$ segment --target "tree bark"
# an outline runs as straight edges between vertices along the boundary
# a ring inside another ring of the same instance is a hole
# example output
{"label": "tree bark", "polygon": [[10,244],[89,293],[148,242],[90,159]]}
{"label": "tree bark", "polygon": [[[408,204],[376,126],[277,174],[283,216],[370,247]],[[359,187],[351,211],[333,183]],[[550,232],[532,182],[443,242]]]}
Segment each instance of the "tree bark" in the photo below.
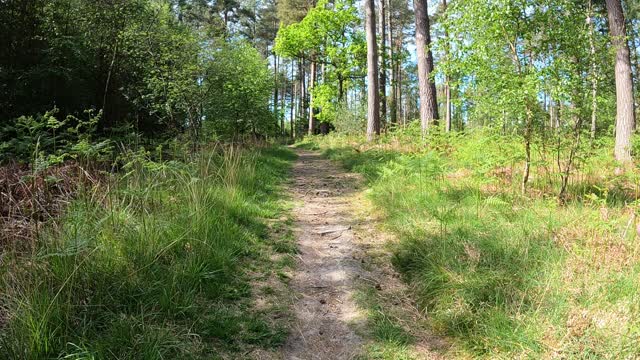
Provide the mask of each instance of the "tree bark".
{"label": "tree bark", "polygon": [[617,108],[616,121],[616,133],[614,153],[615,153],[615,159],[623,163],[627,163],[631,162],[631,136],[635,127],[635,119],[632,75],[629,46],[626,37],[626,25],[621,0],[605,0],[609,21],[609,28],[612,39],[612,43],[616,51],[615,71],[616,93],[616,104]]}
{"label": "tree bark", "polygon": [[[399,103],[398,110],[398,115],[399,119],[402,119],[402,125],[405,126],[406,124],[406,115],[407,111],[406,106],[403,102],[402,81],[403,83],[403,70],[401,60],[397,60],[396,71],[397,82],[396,89],[396,100],[398,105]],[[398,47],[397,50],[401,50],[401,47]]]}
{"label": "tree bark", "polygon": [[591,61],[591,74],[592,96],[592,106],[590,136],[592,145],[595,138],[596,133],[597,117],[597,99],[598,77],[597,70],[596,53],[594,37],[594,17],[593,12],[592,1],[590,0],[589,3],[588,13],[589,33],[589,37]]}
{"label": "tree bark", "polygon": [[427,132],[428,127],[432,125],[437,125],[438,115],[436,88],[435,84],[431,78],[431,74],[433,71],[433,57],[430,49],[431,43],[427,0],[414,0],[415,21],[416,29],[416,45],[418,69],[420,105],[420,116],[423,135]]}
{"label": "tree bark", "polygon": [[387,32],[386,25],[386,7],[385,0],[380,0],[380,17],[379,21],[380,27],[380,66],[379,77],[380,99],[380,118],[382,124],[386,124],[387,105],[386,90],[387,76],[386,72],[387,66],[386,41],[387,39],[386,32]]}
{"label": "tree bark", "polygon": [[394,55],[393,32],[392,22],[391,9],[389,5],[389,0],[380,0],[386,2],[387,12],[387,18],[381,21],[387,21],[387,40],[388,48],[387,46],[388,53],[387,55],[389,64],[390,76],[391,85],[390,88],[389,110],[390,120],[391,124],[396,124],[398,116],[397,115],[397,104],[396,91],[397,81],[395,67]]}
{"label": "tree bark", "polygon": [[276,117],[276,126],[278,121],[279,116],[278,111],[279,87],[278,80],[278,63],[279,59],[277,55],[274,54],[274,89],[273,110],[274,114]]}
{"label": "tree bark", "polygon": [[[635,72],[635,79],[634,86],[635,84],[634,91],[634,95],[635,99],[634,104],[640,101],[638,98],[638,91],[640,83],[638,82],[638,78],[640,75],[640,60],[638,56],[638,50],[635,39],[639,38],[638,37],[638,32],[635,27],[634,22],[631,22],[632,29],[630,36],[632,46],[630,50],[633,55],[632,60],[632,65]],[[637,122],[634,123],[634,131],[638,130],[637,129]]]}
{"label": "tree bark", "polygon": [[308,135],[314,135],[315,118],[315,114],[313,100],[313,88],[315,87],[316,79],[316,62],[312,60],[310,67],[309,95],[309,126]]}
{"label": "tree bark", "polygon": [[367,64],[368,98],[367,138],[368,142],[374,140],[380,133],[380,109],[378,75],[378,51],[376,37],[375,0],[365,0],[365,26],[367,46]]}
{"label": "tree bark", "polygon": [[307,85],[306,78],[306,64],[303,58],[299,63],[299,72],[300,92],[299,107],[300,105],[299,114],[301,119],[306,119],[307,115],[306,110],[307,103],[306,101],[307,97],[307,93],[306,86]]}
{"label": "tree bark", "polygon": [[282,82],[281,103],[280,107],[281,111],[280,118],[281,131],[281,135],[284,139],[286,135],[285,117],[286,111],[287,84],[286,83],[286,73],[287,71],[286,64],[283,64],[284,69],[283,70],[285,77],[284,81]]}
{"label": "tree bark", "polygon": [[[445,106],[445,131],[449,133],[452,129],[452,106],[451,99],[450,76],[447,71],[445,75],[445,80],[444,89],[446,101]],[[444,48],[445,50],[445,61],[449,61],[449,34],[447,30],[445,30],[444,35],[446,43]],[[447,0],[443,0],[442,2],[444,10],[444,16],[446,16],[447,6]]]}
{"label": "tree bark", "polygon": [[295,124],[295,113],[296,105],[297,83],[295,80],[294,69],[294,62],[292,59],[291,66],[291,77],[290,75],[291,82],[291,86],[290,109],[290,135],[291,139],[295,139],[295,130],[294,132]]}

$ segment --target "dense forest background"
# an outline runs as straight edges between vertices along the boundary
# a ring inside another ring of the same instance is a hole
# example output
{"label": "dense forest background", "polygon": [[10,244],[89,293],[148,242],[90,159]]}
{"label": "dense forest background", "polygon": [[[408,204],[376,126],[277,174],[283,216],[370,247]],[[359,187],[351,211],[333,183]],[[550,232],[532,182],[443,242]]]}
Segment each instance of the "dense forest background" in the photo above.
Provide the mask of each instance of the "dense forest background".
{"label": "dense forest background", "polygon": [[[327,133],[331,128],[346,132],[364,131],[367,61],[362,9],[353,1],[313,2],[290,0],[277,2],[243,1],[102,1],[3,1],[2,5],[1,105],[3,158],[32,159],[36,142],[40,153],[59,154],[61,145],[79,141],[77,137],[95,134],[96,138],[137,142],[183,135],[194,141],[214,135],[230,139],[245,136],[300,136],[305,133]],[[444,132],[483,127],[498,129],[504,134],[521,134],[532,142],[560,142],[570,154],[576,145],[576,132],[587,131],[592,143],[610,140],[614,132],[616,100],[613,53],[618,35],[612,37],[604,1],[581,2],[565,0],[538,2],[425,2],[427,39],[416,28],[413,4],[381,0],[374,12],[379,94],[378,104],[382,131],[410,125],[414,119],[442,118]],[[625,0],[622,26],[630,48],[629,65],[634,77],[638,70],[638,4]],[[419,71],[421,48],[426,46],[429,68]],[[428,73],[428,86],[419,81],[419,72]],[[430,113],[421,113],[420,103],[428,104]]]}
{"label": "dense forest background", "polygon": [[[442,118],[442,131],[461,131],[484,127],[507,134],[522,134],[525,143],[553,144],[562,155],[573,157],[579,148],[608,141],[615,135],[626,137],[623,153],[615,155],[621,161],[632,152],[630,125],[616,130],[615,50],[626,43],[628,68],[635,78],[638,71],[638,5],[631,1],[621,2],[620,27],[613,29],[604,1],[480,2],[476,1],[397,3],[392,0],[379,2],[372,12],[376,58],[376,81],[366,79],[368,64],[362,9],[354,1],[310,2],[291,0],[275,2],[247,1],[106,1],[3,1],[2,5],[1,106],[3,159],[32,159],[36,153],[60,155],[91,135],[99,153],[119,141],[131,144],[182,136],[193,143],[213,136],[231,139],[272,136],[300,137],[303,133],[364,132],[366,89],[376,86],[379,127],[384,131],[407,126],[419,118],[423,129]],[[638,100],[635,90],[631,106]]]}
{"label": "dense forest background", "polygon": [[230,138],[252,133],[266,135],[275,133],[276,118],[269,106],[274,77],[265,60],[277,28],[274,5],[226,3],[214,4],[204,1],[185,2],[143,1],[9,1],[1,3],[2,31],[1,80],[3,159],[30,159],[37,144],[39,153],[58,154],[68,145],[75,145],[79,137],[93,136],[129,144],[184,135],[193,141],[216,134]]}

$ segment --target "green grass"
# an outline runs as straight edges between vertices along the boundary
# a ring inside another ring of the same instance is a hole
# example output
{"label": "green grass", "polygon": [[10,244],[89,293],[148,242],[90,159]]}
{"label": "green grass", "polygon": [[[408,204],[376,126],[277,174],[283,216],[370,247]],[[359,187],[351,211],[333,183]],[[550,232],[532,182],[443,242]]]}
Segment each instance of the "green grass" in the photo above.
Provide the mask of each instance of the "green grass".
{"label": "green grass", "polygon": [[366,326],[366,336],[372,340],[366,345],[364,353],[358,358],[363,359],[392,359],[396,360],[413,359],[415,358],[410,349],[410,345],[414,344],[415,339],[412,336],[391,314],[391,310],[377,292],[375,288],[367,284],[363,284],[356,294],[357,303],[359,307],[366,310],[367,319]]}
{"label": "green grass", "polygon": [[[640,265],[639,247],[633,230],[625,232],[632,210],[623,196],[609,202],[600,195],[594,200],[587,187],[575,185],[567,206],[560,206],[554,195],[555,188],[546,184],[540,175],[527,196],[519,195],[517,172],[508,181],[500,177],[500,169],[519,169],[518,157],[510,153],[519,147],[514,138],[486,142],[485,134],[431,138],[429,147],[423,145],[414,137],[397,141],[401,134],[384,137],[378,145],[367,145],[359,139],[340,136],[317,137],[307,141],[307,147],[318,147],[330,158],[342,163],[346,168],[363,174],[367,180],[372,203],[384,214],[385,226],[399,236],[399,243],[393,246],[393,264],[410,286],[417,302],[433,323],[434,330],[452,341],[458,349],[454,353],[465,353],[472,357],[501,358],[634,358],[640,357],[640,301],[637,282]],[[373,338],[396,337],[395,328],[382,319],[372,319],[379,334],[374,331]],[[596,184],[600,188],[616,188],[616,182],[605,179]],[[602,179],[593,173],[587,180]]]}
{"label": "green grass", "polygon": [[290,263],[274,264],[269,261],[270,254],[293,252],[292,238],[285,224],[275,231],[269,227],[269,220],[288,216],[289,203],[280,190],[295,154],[283,148],[253,149],[249,151],[217,148],[204,151],[189,161],[155,163],[140,157],[131,159],[125,168],[126,174],[115,179],[108,190],[101,188],[86,192],[69,207],[57,226],[48,228],[35,254],[6,254],[2,271],[2,304],[8,318],[0,336],[0,358],[7,359],[158,359],[162,358],[201,359],[221,358],[226,354],[245,353],[253,348],[272,349],[282,344],[286,336],[287,314],[285,308],[253,309],[253,274],[273,271]]}

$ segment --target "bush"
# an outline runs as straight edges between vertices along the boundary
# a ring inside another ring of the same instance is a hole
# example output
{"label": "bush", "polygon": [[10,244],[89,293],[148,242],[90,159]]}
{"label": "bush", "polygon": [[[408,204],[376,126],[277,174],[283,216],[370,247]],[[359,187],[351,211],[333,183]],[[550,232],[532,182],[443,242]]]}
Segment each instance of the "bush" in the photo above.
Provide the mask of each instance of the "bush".
{"label": "bush", "polygon": [[109,141],[94,141],[96,127],[102,113],[91,109],[84,111],[86,118],[82,119],[72,115],[67,115],[63,120],[59,120],[57,116],[59,109],[55,107],[51,110],[34,116],[22,116],[12,121],[0,129],[0,162],[9,160],[36,161],[41,161],[46,158],[51,162],[62,162],[66,157],[91,159],[98,160],[101,155],[105,155],[110,153]]}
{"label": "bush", "polygon": [[344,103],[337,106],[336,115],[333,123],[337,132],[341,134],[352,135],[356,135],[364,133],[365,131],[366,108],[363,103],[355,108],[350,108]]}

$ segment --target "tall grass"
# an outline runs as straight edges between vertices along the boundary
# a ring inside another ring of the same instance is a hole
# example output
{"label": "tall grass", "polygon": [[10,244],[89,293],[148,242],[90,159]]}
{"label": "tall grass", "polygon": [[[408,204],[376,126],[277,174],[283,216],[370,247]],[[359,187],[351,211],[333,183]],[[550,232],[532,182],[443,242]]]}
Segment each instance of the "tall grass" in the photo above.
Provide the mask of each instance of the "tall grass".
{"label": "tall grass", "polygon": [[[398,235],[399,243],[389,245],[394,254],[393,263],[413,290],[416,301],[432,321],[435,331],[446,336],[471,357],[500,358],[640,358],[640,300],[637,280],[640,273],[640,248],[633,227],[635,206],[628,194],[613,201],[606,200],[606,194],[628,178],[615,179],[613,168],[601,163],[600,170],[582,178],[591,186],[583,186],[576,180],[570,202],[563,206],[559,205],[552,188],[540,179],[526,196],[521,195],[506,168],[519,169],[520,161],[508,149],[518,149],[516,139],[503,138],[488,142],[485,134],[469,134],[460,139],[453,135],[430,139],[430,144],[426,146],[417,138],[396,146],[388,137],[376,145],[367,145],[359,138],[335,136],[314,139],[306,145],[323,149],[326,155],[353,170],[364,174],[369,184],[371,202],[383,212],[387,228]],[[603,189],[597,195],[590,191],[595,188]]]}
{"label": "tall grass", "polygon": [[59,226],[48,229],[37,251],[31,255],[6,254],[2,268],[2,306],[7,317],[0,338],[0,359],[104,359],[215,358],[227,353],[258,347],[268,348],[281,344],[285,335],[283,326],[272,326],[262,314],[251,310],[249,298],[252,291],[246,269],[274,249],[264,219],[277,217],[286,210],[279,187],[287,174],[292,153],[281,149],[246,151],[235,148],[214,148],[203,151],[188,161],[151,162],[143,153],[130,155],[123,173],[107,191],[100,189],[86,192],[69,206]]}

